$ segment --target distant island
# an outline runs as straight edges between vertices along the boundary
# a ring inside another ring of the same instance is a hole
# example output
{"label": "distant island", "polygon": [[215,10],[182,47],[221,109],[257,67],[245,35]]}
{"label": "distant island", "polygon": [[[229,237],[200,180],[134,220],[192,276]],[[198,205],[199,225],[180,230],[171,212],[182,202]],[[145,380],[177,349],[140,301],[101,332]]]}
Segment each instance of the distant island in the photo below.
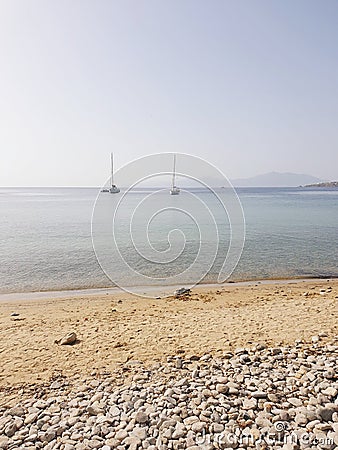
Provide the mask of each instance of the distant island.
{"label": "distant island", "polygon": [[310,187],[327,188],[338,188],[338,181],[332,181],[330,182],[323,182],[312,184],[308,184],[301,187]]}
{"label": "distant island", "polygon": [[237,179],[231,180],[233,186],[238,187],[298,187],[301,185],[308,185],[316,183],[320,183],[324,181],[323,180],[313,176],[305,174],[286,173],[272,172],[267,173],[248,178]]}

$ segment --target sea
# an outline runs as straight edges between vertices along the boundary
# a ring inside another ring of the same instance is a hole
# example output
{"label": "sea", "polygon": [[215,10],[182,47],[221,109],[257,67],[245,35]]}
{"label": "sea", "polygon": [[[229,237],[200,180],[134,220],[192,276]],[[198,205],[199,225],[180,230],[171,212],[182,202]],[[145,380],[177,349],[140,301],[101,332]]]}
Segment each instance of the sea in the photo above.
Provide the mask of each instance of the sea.
{"label": "sea", "polygon": [[229,253],[231,238],[235,243],[229,272],[221,275],[230,281],[307,278],[338,278],[338,189],[312,188],[236,188],[235,196],[241,206],[242,216],[237,208],[235,218],[223,213],[227,205],[227,194],[221,189],[192,191],[182,189],[179,196],[170,196],[167,189],[150,189],[117,194],[101,193],[98,188],[0,188],[0,293],[71,290],[93,288],[124,287],[155,282],[171,285],[190,283],[216,283],[219,279],[220,270]]}

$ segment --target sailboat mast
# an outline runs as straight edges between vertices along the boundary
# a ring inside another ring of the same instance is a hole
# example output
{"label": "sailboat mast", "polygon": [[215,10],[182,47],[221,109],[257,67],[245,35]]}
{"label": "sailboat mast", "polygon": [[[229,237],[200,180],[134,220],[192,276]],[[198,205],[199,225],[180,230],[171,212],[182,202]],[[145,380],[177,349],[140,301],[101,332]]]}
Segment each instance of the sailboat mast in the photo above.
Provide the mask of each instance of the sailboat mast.
{"label": "sailboat mast", "polygon": [[176,154],[174,154],[174,159],[173,172],[172,183],[172,187],[176,186],[175,185],[175,180],[176,164]]}
{"label": "sailboat mast", "polygon": [[114,184],[114,174],[113,159],[113,153],[111,153],[111,186],[115,185]]}

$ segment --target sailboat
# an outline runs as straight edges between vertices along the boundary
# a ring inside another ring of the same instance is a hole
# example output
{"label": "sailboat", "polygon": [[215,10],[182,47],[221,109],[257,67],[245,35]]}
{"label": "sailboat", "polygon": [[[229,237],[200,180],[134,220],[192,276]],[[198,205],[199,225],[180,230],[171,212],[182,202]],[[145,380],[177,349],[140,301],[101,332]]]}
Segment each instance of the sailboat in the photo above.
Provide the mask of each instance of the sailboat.
{"label": "sailboat", "polygon": [[109,192],[112,194],[119,193],[120,191],[120,190],[114,183],[114,162],[113,153],[111,153],[111,189],[110,187]]}
{"label": "sailboat", "polygon": [[172,185],[171,189],[170,190],[170,195],[178,195],[180,192],[180,188],[175,185],[176,171],[176,154],[174,154],[173,170]]}
{"label": "sailboat", "polygon": [[114,194],[120,192],[120,190],[114,183],[114,175],[113,158],[113,153],[111,153],[111,187],[107,189],[107,188],[102,189],[101,192],[105,192]]}

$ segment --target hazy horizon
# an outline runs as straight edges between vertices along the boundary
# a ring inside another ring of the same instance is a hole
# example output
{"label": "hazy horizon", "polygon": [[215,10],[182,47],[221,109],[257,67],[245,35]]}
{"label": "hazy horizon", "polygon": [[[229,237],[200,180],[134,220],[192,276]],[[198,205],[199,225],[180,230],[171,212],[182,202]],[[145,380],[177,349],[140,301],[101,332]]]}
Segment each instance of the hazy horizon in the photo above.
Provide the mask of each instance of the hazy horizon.
{"label": "hazy horizon", "polygon": [[[275,172],[268,172],[270,173],[261,174],[252,177],[233,179],[227,179],[234,188],[279,188],[283,187],[288,188],[294,188],[329,181],[319,179],[308,174],[283,173]],[[52,189],[56,188],[65,189],[71,188],[88,189],[100,189],[105,186],[109,186],[111,182],[109,176],[104,184],[100,185],[66,186],[0,186],[0,189]],[[133,189],[167,189],[171,184],[172,174],[163,174],[160,182],[151,179],[138,186],[134,186]],[[224,181],[222,178],[214,179],[205,174],[204,176],[199,176],[199,180],[206,183],[205,189],[213,188],[218,189],[224,187]],[[187,177],[177,174],[177,183],[181,188],[194,189],[204,189],[202,184],[190,181]],[[120,177],[117,181],[118,186],[122,189],[129,189],[134,184],[127,178],[124,183],[119,172],[114,176]]]}
{"label": "hazy horizon", "polygon": [[0,5],[0,54],[2,65],[0,73],[0,146],[1,150],[0,185],[5,187],[32,186],[101,186],[110,174],[109,153],[114,151],[116,169],[139,157],[158,152],[180,152],[200,156],[216,166],[230,179],[246,178],[270,172],[309,174],[323,180],[338,180],[338,144],[338,2],[331,0],[322,3],[311,0],[276,2],[257,0],[251,2],[217,1],[210,3],[188,0],[184,2],[132,1],[45,1],[1,0]]}

